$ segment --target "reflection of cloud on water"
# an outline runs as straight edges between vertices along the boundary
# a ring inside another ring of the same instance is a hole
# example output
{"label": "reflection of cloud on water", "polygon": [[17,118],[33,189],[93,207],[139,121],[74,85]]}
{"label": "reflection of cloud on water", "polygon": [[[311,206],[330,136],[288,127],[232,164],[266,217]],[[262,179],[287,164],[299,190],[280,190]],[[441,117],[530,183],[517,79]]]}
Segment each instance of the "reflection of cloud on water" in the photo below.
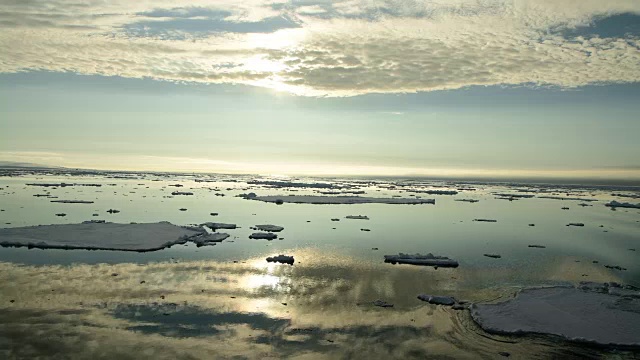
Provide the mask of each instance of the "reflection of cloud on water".
{"label": "reflection of cloud on water", "polygon": [[[0,354],[25,357],[74,353],[78,357],[137,358],[222,358],[240,355],[250,358],[279,358],[283,357],[338,358],[360,357],[381,358],[423,358],[427,356],[462,358],[493,357],[498,349],[517,354],[537,353],[553,356],[569,348],[549,347],[544,340],[518,340],[516,344],[506,344],[484,337],[465,312],[423,304],[415,298],[418,293],[444,294],[472,300],[499,296],[511,292],[495,288],[488,290],[468,285],[483,277],[492,277],[495,284],[511,277],[514,270],[438,269],[360,262],[335,254],[321,254],[308,249],[294,254],[304,265],[262,264],[263,259],[248,260],[246,264],[203,261],[176,263],[51,266],[26,266],[0,262]],[[549,279],[572,270],[567,266],[528,275],[531,281]],[[383,309],[372,306],[371,301],[379,298],[395,304],[393,309]],[[583,262],[578,271],[584,271],[590,266]]]}

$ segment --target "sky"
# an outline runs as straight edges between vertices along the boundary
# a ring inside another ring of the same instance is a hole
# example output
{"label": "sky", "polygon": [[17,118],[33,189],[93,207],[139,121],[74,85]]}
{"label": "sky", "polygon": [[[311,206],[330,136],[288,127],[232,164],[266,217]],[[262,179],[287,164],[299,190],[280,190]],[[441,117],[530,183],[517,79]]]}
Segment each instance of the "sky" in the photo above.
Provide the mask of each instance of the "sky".
{"label": "sky", "polygon": [[0,161],[26,162],[47,165],[99,169],[307,175],[367,175],[455,177],[552,177],[640,179],[640,0],[438,0],[257,1],[201,0],[190,1],[2,0],[0,10]]}

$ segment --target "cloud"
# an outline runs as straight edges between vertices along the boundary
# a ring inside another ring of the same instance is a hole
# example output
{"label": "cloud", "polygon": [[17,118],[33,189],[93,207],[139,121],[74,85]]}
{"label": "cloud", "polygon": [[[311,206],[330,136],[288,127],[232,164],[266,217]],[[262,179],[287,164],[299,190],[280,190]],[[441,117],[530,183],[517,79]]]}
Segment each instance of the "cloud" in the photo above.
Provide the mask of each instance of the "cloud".
{"label": "cloud", "polygon": [[[181,7],[175,1],[105,2],[94,0],[49,2],[34,0],[0,4],[0,47],[0,73],[40,70],[189,82],[249,84],[308,96],[349,96],[370,93],[396,93],[453,89],[476,85],[521,85],[569,88],[597,84],[639,82],[640,78],[640,33],[632,23],[640,14],[640,3],[621,0],[604,3],[596,0],[574,1],[455,0],[447,2],[386,0],[382,1],[347,0],[343,1],[238,2],[198,0]],[[614,27],[615,18],[632,24]]]}

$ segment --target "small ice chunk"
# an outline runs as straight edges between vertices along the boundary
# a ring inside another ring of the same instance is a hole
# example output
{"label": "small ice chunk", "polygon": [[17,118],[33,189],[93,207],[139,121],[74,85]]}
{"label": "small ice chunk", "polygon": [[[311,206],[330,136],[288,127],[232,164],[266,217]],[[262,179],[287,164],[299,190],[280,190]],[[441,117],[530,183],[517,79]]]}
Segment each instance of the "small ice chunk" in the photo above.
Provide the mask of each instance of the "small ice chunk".
{"label": "small ice chunk", "polygon": [[628,203],[623,203],[615,201],[612,201],[604,205],[608,207],[615,208],[619,207],[622,208],[635,208],[640,209],[640,203],[636,204]]}
{"label": "small ice chunk", "polygon": [[395,263],[404,264],[440,267],[454,267],[454,268],[459,266],[458,262],[447,257],[443,256],[436,256],[430,253],[424,255],[418,254],[412,255],[400,253],[397,255],[384,255],[385,263],[397,264]]}
{"label": "small ice chunk", "polygon": [[384,301],[380,299],[373,301],[373,305],[376,306],[386,308],[393,307],[394,305],[385,301]]}
{"label": "small ice chunk", "polygon": [[572,197],[568,197],[550,196],[538,196],[538,198],[543,199],[563,200],[582,201],[589,202],[593,202],[598,200],[596,199],[586,198]]}
{"label": "small ice chunk", "polygon": [[438,305],[452,306],[456,303],[455,299],[453,297],[445,296],[436,296],[423,294],[419,294],[417,298],[428,303]]}
{"label": "small ice chunk", "polygon": [[208,234],[195,238],[194,241],[198,246],[206,245],[209,243],[214,243],[221,242],[229,237],[230,235],[226,233],[210,233],[212,234]]}
{"label": "small ice chunk", "polygon": [[275,225],[255,225],[255,228],[259,230],[270,232],[279,232],[285,229],[283,227]]}
{"label": "small ice chunk", "polygon": [[623,267],[616,265],[604,265],[606,268],[621,271],[626,271],[627,269]]}
{"label": "small ice chunk", "polygon": [[365,220],[369,220],[369,217],[365,215],[349,215],[344,218],[349,219],[356,219]]}
{"label": "small ice chunk", "polygon": [[218,229],[236,229],[237,227],[237,225],[235,224],[223,223],[205,222],[207,223],[201,224],[208,227],[214,231],[216,231]]}
{"label": "small ice chunk", "polygon": [[536,196],[532,194],[517,194],[501,193],[497,193],[494,195],[507,198],[532,198]]}
{"label": "small ice chunk", "polygon": [[293,265],[295,260],[293,256],[289,256],[280,254],[282,255],[280,255],[271,257],[267,257],[266,260],[268,262],[277,262],[285,264]]}
{"label": "small ice chunk", "polygon": [[372,197],[350,196],[328,196],[306,195],[272,195],[268,196],[245,197],[245,199],[281,204],[286,203],[313,204],[366,204],[370,203],[393,204],[408,204],[412,205],[423,204],[435,204],[435,199],[398,198],[382,198]]}
{"label": "small ice chunk", "polygon": [[251,239],[261,239],[272,240],[277,238],[277,235],[273,233],[263,232],[256,232],[258,233],[253,233],[248,237]]}

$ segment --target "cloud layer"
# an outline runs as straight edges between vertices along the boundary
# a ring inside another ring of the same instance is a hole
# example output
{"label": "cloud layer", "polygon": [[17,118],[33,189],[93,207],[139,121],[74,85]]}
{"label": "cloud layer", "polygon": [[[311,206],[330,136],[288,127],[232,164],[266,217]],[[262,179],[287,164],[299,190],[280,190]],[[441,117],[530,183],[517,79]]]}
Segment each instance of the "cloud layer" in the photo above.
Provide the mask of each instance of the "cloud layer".
{"label": "cloud layer", "polygon": [[[4,1],[0,6],[0,73],[40,70],[191,82],[248,84],[313,96],[347,96],[370,93],[394,93],[454,89],[474,85],[520,85],[574,87],[594,84],[640,82],[640,34],[631,23],[640,18],[640,3],[636,1],[559,1],[457,0],[448,2],[387,0],[383,1],[255,1],[242,2],[203,0],[180,4],[175,1],[111,1],[107,3],[95,0],[63,1]],[[622,15],[627,22],[618,28],[611,18]]]}

